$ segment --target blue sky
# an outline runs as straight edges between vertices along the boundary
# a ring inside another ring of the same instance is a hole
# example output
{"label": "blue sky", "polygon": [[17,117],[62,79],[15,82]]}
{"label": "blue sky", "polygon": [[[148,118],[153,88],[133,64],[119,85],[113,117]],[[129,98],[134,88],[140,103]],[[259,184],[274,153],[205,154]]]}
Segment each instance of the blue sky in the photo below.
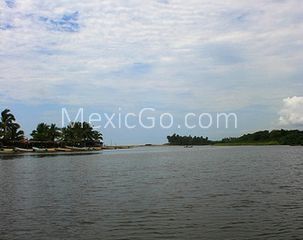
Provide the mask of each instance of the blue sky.
{"label": "blue sky", "polygon": [[303,4],[301,0],[244,1],[236,0],[219,1],[193,0],[102,0],[78,1],[0,0],[0,107],[12,109],[28,135],[39,121],[59,122],[61,118],[61,106],[74,111],[79,107],[84,107],[87,112],[115,112],[119,107],[126,111],[138,112],[143,107],[152,107],[161,112],[170,112],[179,117],[188,112],[234,112],[238,114],[239,122],[239,129],[172,129],[163,131],[162,129],[146,130],[107,129],[103,130],[106,140],[117,144],[122,143],[165,142],[165,136],[175,131],[184,134],[207,135],[211,138],[218,138],[261,129],[284,128],[301,128],[303,121],[302,103],[303,77],[302,65],[303,59]]}

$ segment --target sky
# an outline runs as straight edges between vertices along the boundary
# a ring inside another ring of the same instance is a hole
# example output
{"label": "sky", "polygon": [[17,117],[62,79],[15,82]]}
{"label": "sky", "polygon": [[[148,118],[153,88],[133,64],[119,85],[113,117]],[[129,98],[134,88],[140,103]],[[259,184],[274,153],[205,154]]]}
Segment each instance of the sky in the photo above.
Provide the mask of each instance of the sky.
{"label": "sky", "polygon": [[303,2],[299,0],[269,0],[265,1],[247,0],[186,0],[91,0],[87,1],[71,0],[0,0],[0,109],[10,108],[28,136],[33,128],[40,122],[53,122],[60,124],[62,108],[66,108],[72,116],[79,108],[83,108],[86,117],[91,113],[139,112],[143,108],[154,108],[157,116],[164,112],[169,112],[177,119],[181,119],[187,113],[205,113],[232,112],[238,115],[238,128],[213,127],[209,129],[194,128],[148,129],[116,129],[110,128],[102,129],[106,143],[122,144],[131,143],[162,143],[166,141],[166,136],[175,132],[182,134],[202,135],[214,139],[230,136],[237,136],[250,131],[279,128],[302,128],[303,124]]}

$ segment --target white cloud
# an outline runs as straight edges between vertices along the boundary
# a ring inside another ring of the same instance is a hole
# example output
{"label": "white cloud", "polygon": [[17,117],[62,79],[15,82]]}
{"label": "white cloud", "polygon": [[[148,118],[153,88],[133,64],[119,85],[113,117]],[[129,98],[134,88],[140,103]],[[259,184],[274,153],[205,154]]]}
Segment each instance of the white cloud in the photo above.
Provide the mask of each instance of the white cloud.
{"label": "white cloud", "polygon": [[292,126],[302,126],[303,124],[303,97],[299,97],[295,96],[294,97],[290,97],[283,99],[283,104],[282,108],[280,112],[280,116],[279,121],[281,125]]}

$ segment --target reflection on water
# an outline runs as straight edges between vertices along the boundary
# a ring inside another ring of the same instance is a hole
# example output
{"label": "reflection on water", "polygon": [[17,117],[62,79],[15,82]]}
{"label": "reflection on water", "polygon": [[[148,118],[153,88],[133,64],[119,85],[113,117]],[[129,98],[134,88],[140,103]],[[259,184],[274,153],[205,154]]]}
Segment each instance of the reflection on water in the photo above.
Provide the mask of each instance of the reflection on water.
{"label": "reflection on water", "polygon": [[91,155],[102,154],[102,152],[100,151],[92,151],[90,152],[63,152],[45,153],[24,153],[0,154],[0,160],[11,160],[21,158],[25,158],[29,156],[33,158],[42,158],[46,157],[48,158],[62,156],[67,156],[86,155]]}
{"label": "reflection on water", "polygon": [[303,233],[303,147],[212,147],[208,146],[189,149],[179,147],[139,148],[127,150],[107,151],[101,154],[85,155],[34,156],[22,155],[2,157],[0,161],[0,239],[183,239],[300,239]]}

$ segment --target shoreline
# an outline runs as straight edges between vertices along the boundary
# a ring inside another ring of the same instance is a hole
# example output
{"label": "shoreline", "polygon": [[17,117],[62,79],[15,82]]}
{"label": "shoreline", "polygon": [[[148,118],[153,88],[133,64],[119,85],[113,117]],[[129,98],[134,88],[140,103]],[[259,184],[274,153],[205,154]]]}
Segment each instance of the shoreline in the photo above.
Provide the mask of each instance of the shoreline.
{"label": "shoreline", "polygon": [[[39,152],[32,149],[25,149],[28,151],[22,151],[14,150],[14,148],[3,148],[0,151],[0,156],[15,155],[25,155],[29,156],[34,155],[70,155],[93,154],[97,154],[103,151],[112,150],[124,150],[143,147],[183,147],[185,148],[189,145],[180,145],[158,144],[144,144],[142,145],[126,145],[110,146],[106,146],[98,148],[94,148],[85,150],[73,150],[69,148],[61,148],[57,150],[55,149],[48,149],[47,151],[43,151]],[[237,146],[241,147],[250,146],[303,146],[301,145],[286,145],[262,143],[217,143],[219,144],[201,145],[191,145],[191,148],[198,147],[208,146],[219,147],[233,147]]]}
{"label": "shoreline", "polygon": [[81,149],[76,147],[75,148],[71,147],[61,148],[43,148],[36,150],[32,148],[30,149],[22,149],[15,147],[3,147],[0,151],[0,156],[7,155],[60,155],[60,154],[64,155],[71,154],[69,155],[76,154],[94,154],[99,153],[103,151],[110,150],[129,149],[137,147],[141,147],[141,145],[120,145],[118,146],[110,146],[96,147],[92,147],[87,149],[85,148]]}

